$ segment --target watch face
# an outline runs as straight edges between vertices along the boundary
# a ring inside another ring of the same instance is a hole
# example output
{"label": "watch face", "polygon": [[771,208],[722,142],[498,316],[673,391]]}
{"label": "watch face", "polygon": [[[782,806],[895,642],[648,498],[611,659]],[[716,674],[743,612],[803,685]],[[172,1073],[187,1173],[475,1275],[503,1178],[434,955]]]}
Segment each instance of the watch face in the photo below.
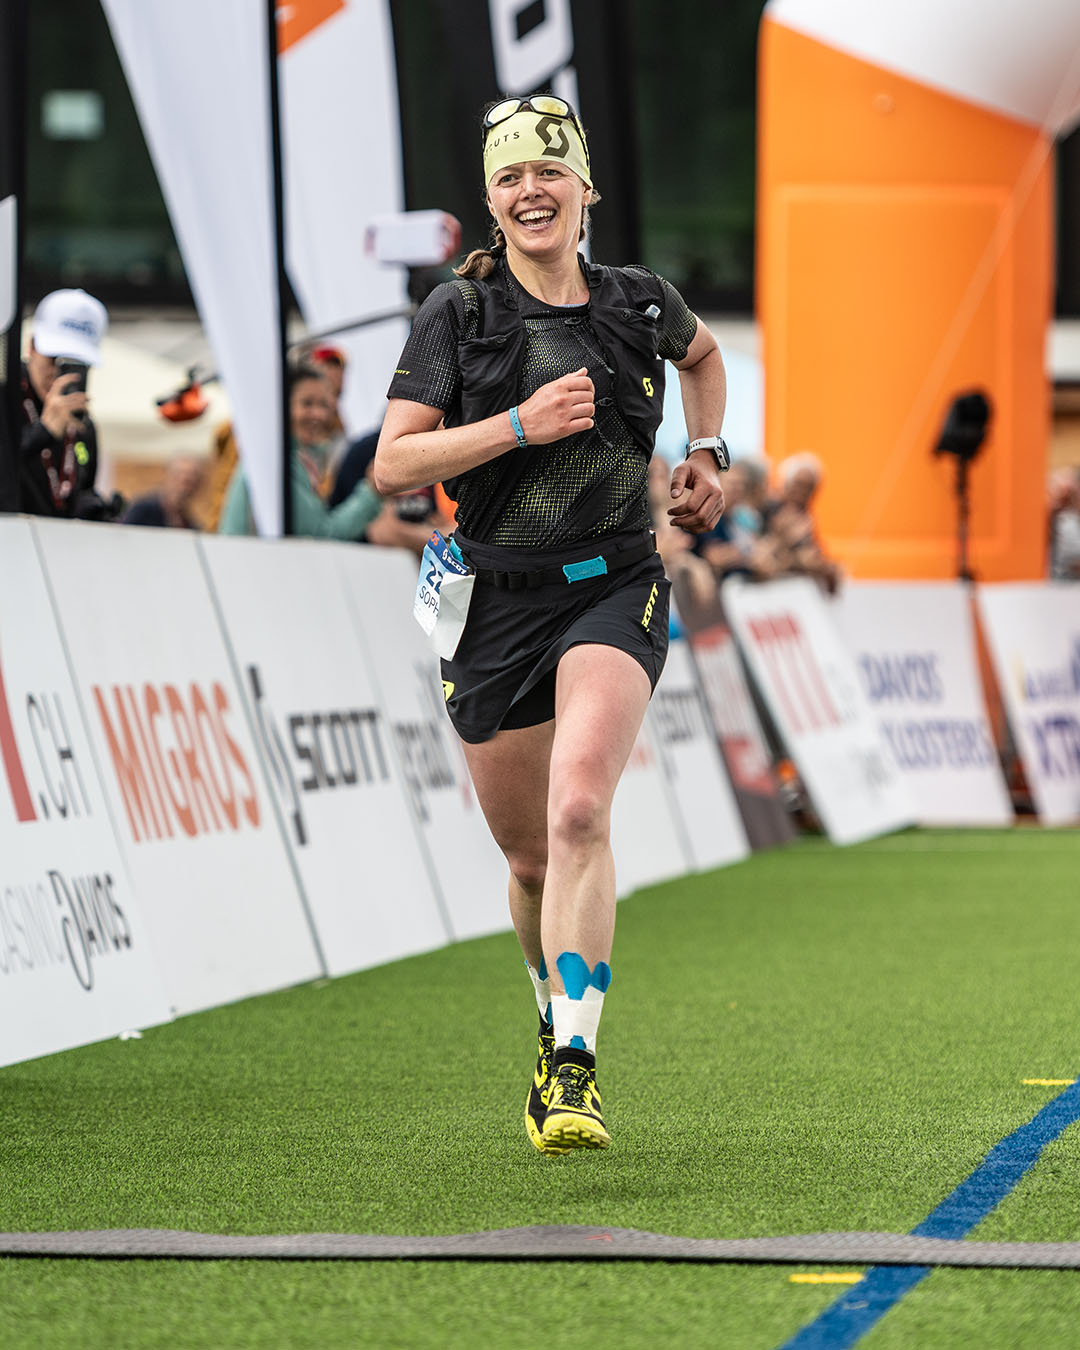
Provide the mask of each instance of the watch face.
{"label": "watch face", "polygon": [[716,454],[721,470],[725,471],[729,469],[731,464],[730,455],[725,442],[721,436],[717,438]]}

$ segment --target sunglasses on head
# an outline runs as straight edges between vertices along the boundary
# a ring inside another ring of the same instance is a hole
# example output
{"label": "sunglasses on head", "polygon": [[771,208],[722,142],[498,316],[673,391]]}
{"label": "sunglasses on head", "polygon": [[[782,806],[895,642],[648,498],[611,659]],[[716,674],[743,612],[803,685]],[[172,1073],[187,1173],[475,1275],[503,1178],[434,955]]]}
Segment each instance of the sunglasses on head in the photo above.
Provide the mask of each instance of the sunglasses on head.
{"label": "sunglasses on head", "polygon": [[483,118],[483,125],[486,132],[523,110],[530,110],[539,114],[570,120],[579,134],[587,163],[589,162],[587,143],[584,130],[577,115],[569,103],[558,96],[542,94],[521,98],[508,98],[497,103],[487,110]]}

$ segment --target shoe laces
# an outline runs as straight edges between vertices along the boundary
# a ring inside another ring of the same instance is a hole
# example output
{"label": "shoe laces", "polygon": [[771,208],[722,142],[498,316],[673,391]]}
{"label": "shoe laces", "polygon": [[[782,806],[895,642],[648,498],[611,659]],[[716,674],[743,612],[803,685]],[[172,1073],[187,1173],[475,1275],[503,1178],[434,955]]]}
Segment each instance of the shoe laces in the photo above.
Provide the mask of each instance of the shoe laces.
{"label": "shoe laces", "polygon": [[586,1093],[590,1088],[595,1091],[592,1071],[582,1066],[572,1063],[564,1063],[555,1070],[554,1083],[558,1089],[558,1099],[561,1105],[581,1109],[592,1109],[586,1099]]}
{"label": "shoe laces", "polygon": [[538,1040],[538,1062],[545,1080],[549,1079],[552,1072],[555,1044],[553,1035],[540,1034]]}

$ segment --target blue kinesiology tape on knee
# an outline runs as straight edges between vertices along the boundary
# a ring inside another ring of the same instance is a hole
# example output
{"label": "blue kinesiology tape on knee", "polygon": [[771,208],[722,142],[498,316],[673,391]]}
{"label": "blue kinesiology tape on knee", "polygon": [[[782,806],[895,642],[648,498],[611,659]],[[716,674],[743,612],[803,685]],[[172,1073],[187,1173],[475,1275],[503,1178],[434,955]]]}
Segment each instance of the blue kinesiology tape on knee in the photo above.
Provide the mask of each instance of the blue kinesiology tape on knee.
{"label": "blue kinesiology tape on knee", "polygon": [[568,1045],[572,1048],[594,1050],[596,1037],[604,995],[611,982],[611,968],[606,962],[600,962],[591,970],[579,953],[564,952],[557,959],[556,964],[563,981],[565,994],[552,996],[552,1005],[557,1045]]}

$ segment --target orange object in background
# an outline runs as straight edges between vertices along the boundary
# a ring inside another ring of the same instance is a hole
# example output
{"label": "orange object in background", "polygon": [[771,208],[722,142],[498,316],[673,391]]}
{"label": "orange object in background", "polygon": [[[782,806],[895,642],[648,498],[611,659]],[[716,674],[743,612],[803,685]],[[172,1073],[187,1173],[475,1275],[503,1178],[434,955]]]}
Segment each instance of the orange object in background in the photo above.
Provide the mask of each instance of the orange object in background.
{"label": "orange object in background", "polygon": [[931,453],[954,395],[981,387],[994,405],[989,434],[971,469],[970,563],[979,580],[1035,579],[1045,574],[1044,488],[1049,440],[1049,391],[1043,360],[1052,293],[1052,146],[1041,129],[864,61],[765,17],[760,45],[758,301],[766,376],[766,451],[772,461],[809,449],[823,460],[827,473],[814,510],[826,545],[855,578],[948,578],[956,575],[956,458]]}
{"label": "orange object in background", "polygon": [[450,498],[442,484],[438,483],[434,485],[436,509],[452,527],[456,520],[457,503]]}

